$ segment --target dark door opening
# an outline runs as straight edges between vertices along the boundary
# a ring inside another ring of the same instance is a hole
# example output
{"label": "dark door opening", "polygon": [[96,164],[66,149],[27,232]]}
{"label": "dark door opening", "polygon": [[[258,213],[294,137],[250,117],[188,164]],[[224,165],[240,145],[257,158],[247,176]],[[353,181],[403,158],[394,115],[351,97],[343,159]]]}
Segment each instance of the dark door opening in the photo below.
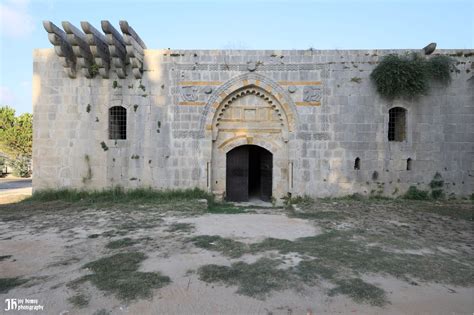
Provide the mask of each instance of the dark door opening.
{"label": "dark door opening", "polygon": [[226,170],[226,199],[230,201],[247,201],[250,199],[259,199],[270,202],[272,193],[272,154],[268,151],[258,146],[250,145],[245,145],[233,149],[227,153]]}

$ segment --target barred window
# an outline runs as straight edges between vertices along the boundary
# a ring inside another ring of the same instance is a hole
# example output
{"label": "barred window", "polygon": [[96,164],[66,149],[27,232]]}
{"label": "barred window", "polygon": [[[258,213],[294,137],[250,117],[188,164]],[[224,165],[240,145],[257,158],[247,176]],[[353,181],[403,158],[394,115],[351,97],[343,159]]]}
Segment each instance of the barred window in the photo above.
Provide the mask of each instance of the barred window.
{"label": "barred window", "polygon": [[126,139],[127,114],[126,108],[119,106],[114,106],[109,109],[109,139]]}
{"label": "barred window", "polygon": [[406,109],[400,107],[396,107],[389,110],[388,138],[389,141],[404,141],[406,138]]}

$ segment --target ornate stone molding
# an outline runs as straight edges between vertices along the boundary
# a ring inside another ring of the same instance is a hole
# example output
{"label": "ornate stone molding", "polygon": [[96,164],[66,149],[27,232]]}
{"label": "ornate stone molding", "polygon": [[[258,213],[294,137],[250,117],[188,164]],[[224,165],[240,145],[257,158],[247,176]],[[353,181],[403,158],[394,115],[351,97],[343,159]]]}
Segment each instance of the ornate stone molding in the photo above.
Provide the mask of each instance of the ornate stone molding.
{"label": "ornate stone molding", "polygon": [[212,132],[213,127],[212,125],[218,109],[226,100],[229,95],[246,87],[256,87],[271,96],[274,97],[280,108],[281,113],[285,115],[288,123],[288,132],[296,131],[297,125],[297,111],[294,103],[286,91],[275,82],[264,76],[254,72],[250,73],[246,73],[229,80],[213,92],[206,105],[203,110],[200,123],[201,137],[204,138],[206,132]]}
{"label": "ornate stone molding", "polygon": [[272,107],[272,109],[276,111],[281,126],[286,126],[285,121],[283,116],[278,105],[272,96],[256,86],[251,85],[236,91],[227,97],[228,98],[224,101],[216,112],[213,123],[213,127],[217,129],[219,125],[219,122],[223,116],[225,111],[229,108],[232,103],[240,98],[244,97],[248,95],[253,95],[261,98]]}
{"label": "ornate stone molding", "polygon": [[[248,72],[248,64],[247,63],[243,64],[175,64],[174,66],[176,70],[189,71],[239,71]],[[265,64],[259,65],[255,72],[274,71],[306,71],[325,70],[325,64],[305,63],[299,64]]]}
{"label": "ornate stone molding", "polygon": [[321,100],[322,94],[322,90],[320,86],[305,86],[303,90],[303,102],[320,102]]}
{"label": "ornate stone molding", "polygon": [[181,97],[183,101],[188,102],[193,102],[197,101],[198,95],[197,95],[199,90],[198,87],[194,86],[185,86],[181,87]]}

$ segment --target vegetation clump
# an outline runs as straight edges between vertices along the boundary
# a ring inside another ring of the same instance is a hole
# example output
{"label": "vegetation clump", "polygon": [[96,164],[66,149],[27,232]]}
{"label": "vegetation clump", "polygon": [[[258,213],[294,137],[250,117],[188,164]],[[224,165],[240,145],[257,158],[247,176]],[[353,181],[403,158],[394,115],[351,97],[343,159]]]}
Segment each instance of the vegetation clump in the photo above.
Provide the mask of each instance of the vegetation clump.
{"label": "vegetation clump", "polygon": [[73,296],[68,298],[68,302],[69,302],[78,308],[82,308],[86,307],[89,303],[89,299],[86,295],[82,294],[77,294]]}
{"label": "vegetation clump", "polygon": [[194,245],[201,248],[220,252],[227,256],[232,258],[236,258],[240,257],[249,250],[246,244],[241,242],[226,238],[221,237],[216,235],[211,236],[207,235],[201,235],[191,238],[190,240]]}
{"label": "vegetation clump", "polygon": [[367,283],[362,280],[358,278],[348,279],[340,280],[336,282],[337,286],[329,291],[329,296],[333,296],[338,294],[342,294],[346,295],[350,297],[355,301],[361,303],[367,303],[376,306],[383,306],[388,303],[385,292],[384,290],[371,284]]}
{"label": "vegetation clump", "polygon": [[29,280],[18,278],[20,277],[14,277],[12,278],[0,278],[0,294],[8,293],[10,289],[12,289],[23,284],[27,282]]}
{"label": "vegetation clump", "polygon": [[[6,155],[9,165],[13,168],[15,176],[28,177],[31,173],[30,162],[32,154],[32,141],[33,137],[32,124],[33,119],[32,114],[26,113],[15,117],[15,110],[8,106],[0,106],[0,151]],[[4,167],[5,162],[2,158],[3,162],[0,166]],[[2,170],[0,168],[0,174],[2,174]]]}
{"label": "vegetation clump", "polygon": [[443,186],[444,186],[444,182],[440,173],[437,172],[434,176],[432,181],[430,182],[431,192],[431,197],[434,199],[439,199],[444,197]]}
{"label": "vegetation clump", "polygon": [[99,73],[99,67],[96,63],[92,64],[89,68],[89,73],[92,79],[93,78]]}
{"label": "vegetation clump", "polygon": [[450,72],[453,62],[451,58],[447,56],[441,55],[426,59],[418,54],[413,54],[410,56],[400,56],[392,54],[385,57],[381,61],[371,74],[371,79],[375,82],[377,90],[382,96],[391,99],[403,97],[414,97],[426,94],[429,89],[431,79],[445,84],[450,83]]}
{"label": "vegetation clump", "polygon": [[[334,230],[315,236],[299,238],[293,241],[284,239],[268,238],[258,243],[247,244],[217,236],[198,236],[194,238],[194,245],[198,247],[219,252],[226,256],[233,258],[240,257],[245,254],[253,254],[271,251],[275,251],[283,255],[294,253],[308,258],[303,259],[290,273],[309,284],[322,278],[329,280],[333,282],[347,277],[347,271],[351,270],[354,275],[366,273],[377,273],[388,274],[400,279],[406,280],[412,277],[426,281],[437,281],[456,285],[467,286],[474,283],[474,273],[468,263],[461,261],[453,261],[451,256],[423,255],[416,255],[391,251],[381,246],[365,246],[375,238],[380,241],[380,235],[367,232],[361,229],[345,231]],[[417,244],[411,243],[405,244],[404,239],[396,239],[392,234],[391,241],[385,241],[395,248],[412,248]]]}
{"label": "vegetation clump", "polygon": [[161,275],[159,272],[138,272],[139,264],[147,258],[143,253],[137,252],[128,252],[114,255],[96,260],[83,266],[93,272],[93,273],[76,280],[76,284],[79,282],[89,281],[95,285],[98,289],[115,294],[119,299],[126,300],[133,300],[139,298],[144,298],[152,296],[152,290],[156,288],[160,288],[172,282],[169,277]]}
{"label": "vegetation clump", "polygon": [[109,149],[105,142],[103,140],[100,144],[103,150],[106,151]]}
{"label": "vegetation clump", "polygon": [[106,248],[111,249],[115,249],[122,248],[134,245],[134,244],[138,243],[138,240],[134,240],[130,238],[126,237],[128,238],[125,238],[109,242],[106,246]]}
{"label": "vegetation clump", "polygon": [[429,192],[427,191],[418,189],[416,186],[410,186],[406,193],[405,193],[403,197],[406,199],[415,200],[429,200],[430,198]]}
{"label": "vegetation clump", "polygon": [[273,290],[282,290],[289,287],[292,281],[291,275],[286,270],[277,268],[280,262],[266,258],[262,258],[251,264],[243,262],[238,262],[234,263],[230,266],[210,265],[201,266],[198,270],[200,280],[210,283],[215,282],[221,282],[230,285],[238,285],[237,293],[244,295],[263,299],[267,294]]}

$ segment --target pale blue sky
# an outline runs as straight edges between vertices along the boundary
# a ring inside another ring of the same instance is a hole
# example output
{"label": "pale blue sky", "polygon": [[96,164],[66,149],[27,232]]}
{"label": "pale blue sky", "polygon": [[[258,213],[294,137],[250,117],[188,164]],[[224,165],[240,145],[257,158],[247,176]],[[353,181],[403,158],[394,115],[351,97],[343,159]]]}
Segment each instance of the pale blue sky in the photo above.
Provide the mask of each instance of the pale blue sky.
{"label": "pale blue sky", "polygon": [[32,111],[31,104],[32,54],[33,48],[47,48],[52,47],[42,26],[42,20],[49,19],[59,26],[62,20],[67,20],[79,27],[80,20],[87,20],[100,30],[100,20],[109,19],[118,29],[118,20],[125,19],[138,32],[149,48],[198,49],[305,49],[312,48],[323,49],[421,48],[428,43],[434,41],[438,43],[438,48],[472,49],[474,40],[474,0],[437,1],[433,0],[379,1],[374,0],[344,1],[290,1],[153,1],[149,0],[127,1],[97,0],[93,1],[53,0],[0,0],[0,105],[10,105],[20,113]]}

